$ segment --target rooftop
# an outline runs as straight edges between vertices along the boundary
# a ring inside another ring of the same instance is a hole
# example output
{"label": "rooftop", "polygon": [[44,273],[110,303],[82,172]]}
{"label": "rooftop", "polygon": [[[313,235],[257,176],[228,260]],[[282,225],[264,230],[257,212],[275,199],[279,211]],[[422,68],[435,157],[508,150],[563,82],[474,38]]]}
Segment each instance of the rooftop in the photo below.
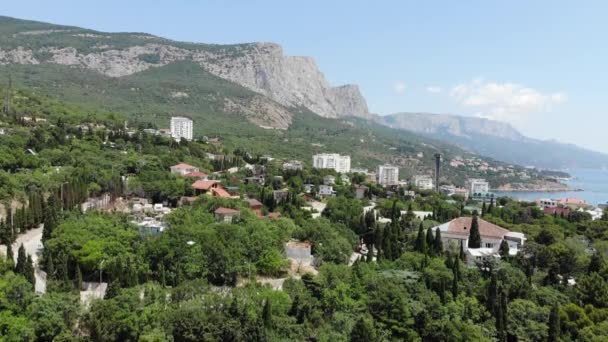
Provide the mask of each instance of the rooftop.
{"label": "rooftop", "polygon": [[224,215],[227,214],[236,214],[241,212],[239,210],[231,209],[232,208],[219,207],[213,212],[216,214]]}
{"label": "rooftop", "polygon": [[192,188],[199,190],[204,190],[204,191],[208,190],[214,185],[219,182],[213,180],[198,180],[192,184]]}
{"label": "rooftop", "polygon": [[202,172],[198,171],[193,171],[195,172],[190,172],[184,175],[184,177],[207,177],[208,175]]}
{"label": "rooftop", "polygon": [[[472,221],[472,217],[460,217],[436,227],[439,228],[442,233],[445,232],[450,234],[454,234],[459,235],[468,236],[470,232]],[[502,239],[506,234],[510,233],[508,230],[484,220],[480,218],[478,218],[479,229],[481,237]]]}
{"label": "rooftop", "polygon": [[179,164],[172,166],[172,168],[183,169],[195,168],[197,167],[184,163],[179,163]]}

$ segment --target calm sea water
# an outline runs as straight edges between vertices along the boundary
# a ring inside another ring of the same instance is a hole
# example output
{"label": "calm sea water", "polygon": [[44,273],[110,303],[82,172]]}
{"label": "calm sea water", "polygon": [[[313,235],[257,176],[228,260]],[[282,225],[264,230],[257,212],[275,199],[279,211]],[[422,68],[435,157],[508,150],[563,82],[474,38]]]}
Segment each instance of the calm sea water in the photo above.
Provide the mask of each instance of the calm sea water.
{"label": "calm sea water", "polygon": [[568,197],[573,198],[579,198],[585,200],[587,203],[595,206],[599,204],[608,202],[608,170],[570,170],[566,171],[575,178],[567,183],[572,189],[583,189],[583,191],[567,192],[495,192],[500,196],[507,196],[519,199],[532,201],[541,198],[549,198],[556,199]]}

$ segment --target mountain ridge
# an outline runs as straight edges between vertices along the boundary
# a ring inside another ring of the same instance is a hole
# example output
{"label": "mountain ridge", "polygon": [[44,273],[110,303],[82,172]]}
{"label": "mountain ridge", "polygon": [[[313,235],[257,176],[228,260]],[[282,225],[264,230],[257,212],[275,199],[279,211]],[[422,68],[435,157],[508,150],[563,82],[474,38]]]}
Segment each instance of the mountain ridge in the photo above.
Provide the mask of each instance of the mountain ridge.
{"label": "mountain ridge", "polygon": [[523,135],[508,123],[482,118],[449,114],[414,113],[402,112],[381,116],[373,116],[375,121],[393,128],[409,131],[445,141],[452,142],[465,149],[503,161],[516,164],[551,169],[594,168],[604,168],[608,166],[608,155],[603,153],[587,149],[576,145],[549,140],[534,139]]}
{"label": "mountain ridge", "polygon": [[68,26],[49,24],[0,16],[0,64],[47,65],[52,64],[72,66],[94,71],[110,77],[120,77],[129,76],[149,69],[163,66],[180,61],[193,61],[207,72],[265,96],[285,107],[305,107],[323,117],[335,118],[349,116],[368,117],[369,113],[366,101],[356,85],[331,86],[317,66],[312,57],[284,55],[282,47],[274,43],[248,43],[227,45],[179,42],[143,33],[108,33]]}

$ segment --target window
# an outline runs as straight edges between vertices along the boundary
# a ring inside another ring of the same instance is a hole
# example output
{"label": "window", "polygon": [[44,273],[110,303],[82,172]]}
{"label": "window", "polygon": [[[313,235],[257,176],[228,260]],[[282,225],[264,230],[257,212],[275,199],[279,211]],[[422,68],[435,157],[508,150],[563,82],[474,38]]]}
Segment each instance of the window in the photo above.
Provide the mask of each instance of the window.
{"label": "window", "polygon": [[487,248],[493,248],[494,244],[490,243],[486,243],[485,246]]}

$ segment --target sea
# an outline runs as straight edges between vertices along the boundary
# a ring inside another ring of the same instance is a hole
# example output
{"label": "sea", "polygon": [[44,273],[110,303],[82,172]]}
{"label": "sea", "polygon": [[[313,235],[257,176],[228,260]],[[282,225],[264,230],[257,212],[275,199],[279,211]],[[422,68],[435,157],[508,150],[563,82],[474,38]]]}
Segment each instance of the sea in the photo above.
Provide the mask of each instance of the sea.
{"label": "sea", "polygon": [[554,199],[567,198],[577,198],[585,200],[589,204],[595,206],[599,204],[606,204],[608,201],[608,170],[577,169],[575,170],[564,170],[572,176],[572,178],[564,182],[573,189],[580,189],[583,191],[551,192],[520,192],[498,191],[494,192],[499,196],[505,196],[528,201],[533,201],[540,198],[549,198]]}

